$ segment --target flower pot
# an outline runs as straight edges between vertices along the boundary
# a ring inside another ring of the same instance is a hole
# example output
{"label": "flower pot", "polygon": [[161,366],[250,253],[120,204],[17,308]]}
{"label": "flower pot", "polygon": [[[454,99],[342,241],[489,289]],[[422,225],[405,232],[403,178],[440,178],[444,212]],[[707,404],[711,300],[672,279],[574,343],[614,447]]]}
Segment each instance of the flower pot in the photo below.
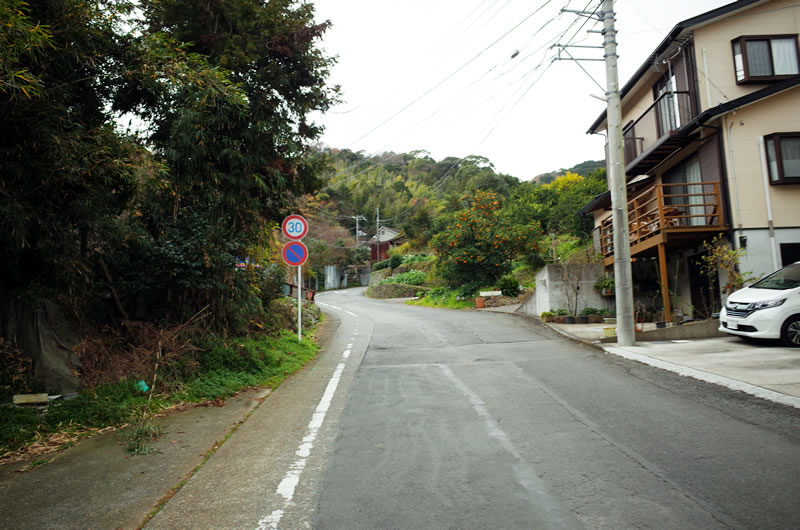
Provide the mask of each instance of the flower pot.
{"label": "flower pot", "polygon": [[485,306],[485,298],[483,297],[476,297],[474,300],[476,309],[477,308],[484,308]]}
{"label": "flower pot", "polygon": [[591,323],[595,323],[593,324],[602,323],[603,321],[603,317],[599,315],[589,315],[588,319],[590,324]]}
{"label": "flower pot", "polygon": [[659,329],[668,327],[667,326],[667,323],[664,321],[660,321],[656,322],[656,328],[660,328]]}
{"label": "flower pot", "polygon": [[614,291],[613,290],[608,288],[605,288],[600,290],[600,294],[603,296],[612,296],[614,295]]}
{"label": "flower pot", "polygon": [[566,316],[565,319],[565,323],[568,324],[575,324],[576,320],[576,317],[572,316]]}
{"label": "flower pot", "polygon": [[588,324],[589,322],[589,316],[584,316],[586,315],[582,316],[578,316],[577,319],[577,323],[580,324]]}
{"label": "flower pot", "polygon": [[562,316],[557,316],[553,318],[553,321],[554,323],[563,324],[565,323],[566,317]]}
{"label": "flower pot", "polygon": [[547,323],[552,322],[554,317],[551,315],[545,315],[540,317],[542,321]]}

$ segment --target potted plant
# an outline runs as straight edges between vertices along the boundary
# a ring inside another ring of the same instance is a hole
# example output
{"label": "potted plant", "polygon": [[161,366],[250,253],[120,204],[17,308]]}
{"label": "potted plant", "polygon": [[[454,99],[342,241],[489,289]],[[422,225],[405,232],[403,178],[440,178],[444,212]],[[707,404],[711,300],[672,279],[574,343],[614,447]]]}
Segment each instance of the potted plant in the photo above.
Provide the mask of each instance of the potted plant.
{"label": "potted plant", "polygon": [[554,318],[556,315],[556,313],[552,311],[545,311],[540,314],[540,319],[544,322],[552,322]]}
{"label": "potted plant", "polygon": [[610,296],[614,295],[615,289],[615,282],[614,277],[608,276],[601,276],[594,284],[594,288],[599,291],[601,295],[606,296]]}
{"label": "potted plant", "polygon": [[567,310],[563,309],[559,309],[555,311],[555,315],[552,322],[561,324],[568,323],[567,320],[569,314]]}
{"label": "potted plant", "polygon": [[591,307],[585,307],[581,312],[578,317],[578,323],[601,323],[604,310],[602,309]]}

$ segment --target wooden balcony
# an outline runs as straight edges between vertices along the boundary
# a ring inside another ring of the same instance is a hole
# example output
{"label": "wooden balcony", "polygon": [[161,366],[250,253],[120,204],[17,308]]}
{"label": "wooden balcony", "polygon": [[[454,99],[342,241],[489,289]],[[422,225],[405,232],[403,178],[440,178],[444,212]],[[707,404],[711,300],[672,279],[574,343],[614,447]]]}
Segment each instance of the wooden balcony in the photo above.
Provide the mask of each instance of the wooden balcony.
{"label": "wooden balcony", "polygon": [[[686,183],[657,184],[645,189],[628,202],[628,213],[631,256],[656,254],[658,245],[663,244],[665,248],[677,248],[693,246],[719,232],[727,230],[723,209],[719,182]],[[614,263],[613,232],[612,218],[608,218],[602,222],[600,233],[602,251],[605,267]]]}

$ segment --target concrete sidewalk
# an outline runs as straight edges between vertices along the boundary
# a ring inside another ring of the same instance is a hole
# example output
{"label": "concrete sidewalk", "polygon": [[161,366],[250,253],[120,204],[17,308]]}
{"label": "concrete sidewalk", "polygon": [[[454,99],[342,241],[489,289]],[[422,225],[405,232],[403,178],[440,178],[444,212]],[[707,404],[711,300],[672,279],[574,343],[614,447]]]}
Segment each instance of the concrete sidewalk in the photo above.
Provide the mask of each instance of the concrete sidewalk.
{"label": "concrete sidewalk", "polygon": [[[694,378],[742,391],[771,401],[800,408],[800,348],[783,347],[777,341],[749,342],[736,337],[719,337],[685,340],[640,341],[633,346],[620,347],[615,343],[602,343],[604,324],[562,324],[546,323],[550,328],[565,336],[599,347],[606,352]],[[649,329],[645,323],[645,330]]]}
{"label": "concrete sidewalk", "polygon": [[[778,403],[800,408],[800,348],[785,347],[776,341],[747,341],[731,336],[677,340],[661,340],[639,341],[633,346],[621,347],[614,343],[601,343],[606,325],[602,324],[559,324],[541,322],[546,326],[567,337],[599,348],[608,353],[743,392]],[[514,314],[538,320],[535,316],[519,312],[520,303],[506,306],[480,309],[480,311]],[[644,331],[656,330],[655,323],[644,323]]]}

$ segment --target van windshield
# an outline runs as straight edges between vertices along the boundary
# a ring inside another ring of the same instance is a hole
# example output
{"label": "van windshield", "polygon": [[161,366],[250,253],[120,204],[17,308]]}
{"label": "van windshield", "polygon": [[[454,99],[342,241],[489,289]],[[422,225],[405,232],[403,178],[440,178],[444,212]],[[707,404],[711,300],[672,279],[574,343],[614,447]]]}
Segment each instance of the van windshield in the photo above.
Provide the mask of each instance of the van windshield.
{"label": "van windshield", "polygon": [[784,290],[800,287],[800,263],[795,263],[779,270],[749,287],[754,288],[765,289]]}

